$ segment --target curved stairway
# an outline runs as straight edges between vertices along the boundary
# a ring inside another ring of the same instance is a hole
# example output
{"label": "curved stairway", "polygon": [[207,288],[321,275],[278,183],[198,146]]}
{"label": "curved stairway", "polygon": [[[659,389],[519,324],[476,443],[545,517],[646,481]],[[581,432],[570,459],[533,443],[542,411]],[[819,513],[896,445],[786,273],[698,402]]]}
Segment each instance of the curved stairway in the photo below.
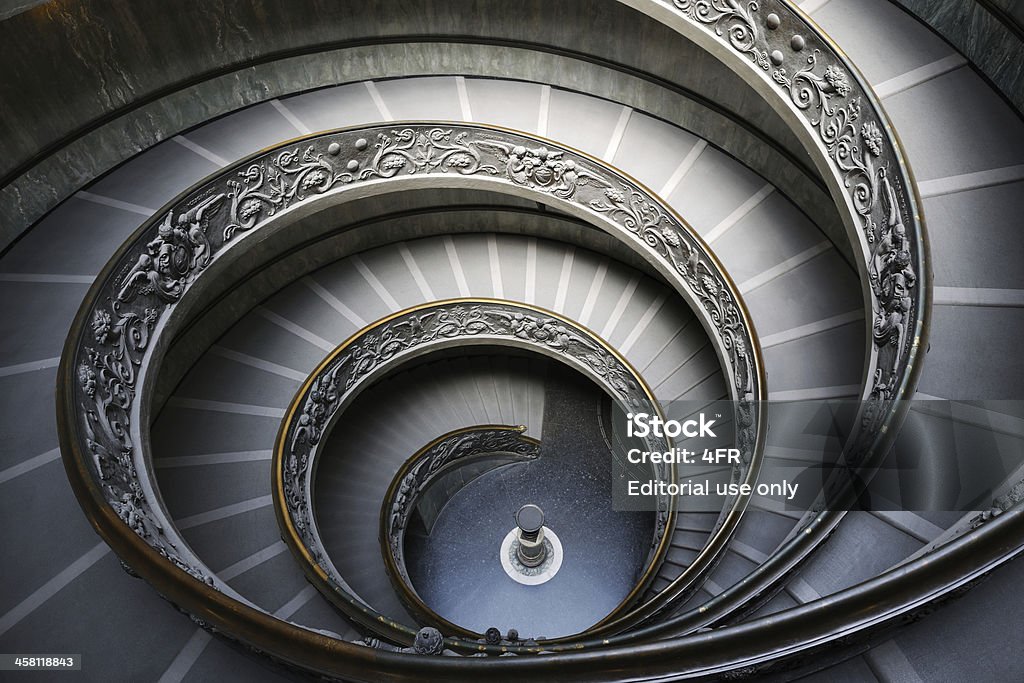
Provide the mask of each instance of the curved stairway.
{"label": "curved stairway", "polygon": [[[510,81],[437,77],[350,84],[255,105],[158,144],[74,196],[39,222],[0,258],[0,376],[4,453],[0,468],[5,549],[22,559],[8,571],[0,600],[0,635],[5,651],[30,650],[43,640],[50,651],[85,652],[94,679],[209,679],[227,670],[259,681],[277,676],[258,660],[242,657],[160,603],[149,588],[126,577],[107,548],[90,533],[58,466],[52,403],[53,371],[68,326],[93,276],[130,231],[164,202],[203,176],[261,147],[313,130],[379,120],[468,118],[537,132],[607,159],[660,192],[709,242],[743,292],[763,343],[772,398],[842,397],[856,395],[862,367],[863,317],[856,276],[823,235],[768,183],[688,132],[608,101],[540,85]],[[492,233],[423,239],[382,248],[311,276],[249,314],[199,361],[162,412],[153,429],[162,491],[192,547],[245,597],[284,618],[353,638],[356,634],[302,579],[279,540],[266,492],[266,465],[279,417],[306,371],[357,326],[328,301],[338,302],[367,323],[394,309],[373,285],[374,278],[402,308],[423,293],[401,247],[417,262],[450,258],[449,243],[465,268],[465,288],[497,295],[487,264],[525,258],[535,246],[538,272],[551,266],[533,294],[557,303],[568,250],[557,242]],[[921,396],[958,400],[1017,397],[1023,362],[1011,350],[1023,331],[1021,248],[1016,232],[1024,152],[1022,121],[948,45],[889,3],[808,0],[803,5],[869,78],[901,136],[924,201],[936,287],[930,349],[920,385]],[[1020,570],[1013,563],[961,601],[820,675],[822,680],[943,680],[969,659],[979,680],[1020,677],[1010,640],[1018,639],[1008,586]],[[574,248],[562,300],[569,314],[601,331],[622,308],[607,337],[671,400],[715,375],[714,359],[667,333],[688,327],[681,322],[653,331],[679,307],[652,282],[605,257]],[[875,575],[911,556],[958,522],[959,514],[849,513],[831,538],[759,615],[815,600]],[[748,512],[725,558],[689,606],[732,586],[767,557],[798,526],[795,514],[756,508]],[[685,567],[714,519],[681,516],[669,562]],[[419,268],[434,296],[466,295],[451,268]],[[111,662],[109,631],[129,635],[145,659]],[[501,280],[502,293],[529,301],[527,284]],[[58,617],[71,612],[105,615],[105,633],[88,621]],[[707,400],[724,395],[710,380]],[[59,519],[40,536],[38,524]]]}
{"label": "curved stairway", "polygon": [[[691,310],[672,299],[665,285],[597,253],[549,240],[489,233],[424,238],[373,249],[305,276],[250,312],[194,365],[154,422],[155,462],[160,490],[189,543],[199,521],[239,516],[232,533],[249,533],[245,547],[280,548],[276,525],[264,528],[243,520],[262,518],[270,506],[270,453],[279,423],[300,384],[325,352],[370,322],[411,306],[460,296],[519,298],[598,328],[609,342],[621,349],[631,336],[627,358],[640,368],[652,388],[684,401],[710,401],[725,396],[721,368]],[[402,623],[414,623],[398,603],[383,565],[378,538],[379,517],[385,491],[403,462],[436,437],[456,429],[485,424],[527,425],[527,435],[542,438],[545,376],[538,360],[499,360],[480,356],[436,362],[415,370],[417,382],[400,375],[375,385],[333,429],[345,437],[333,437],[317,475],[319,522],[328,550],[334,537],[346,539],[335,565],[358,596],[373,608]],[[619,323],[624,314],[633,319],[655,303],[660,311],[643,337],[635,337],[635,327]],[[227,564],[221,553],[236,551],[226,543],[205,561],[214,567]],[[490,269],[489,251],[497,255],[498,271]],[[301,576],[294,562],[280,572]],[[564,280],[568,284],[553,288],[542,284]],[[585,284],[600,281],[599,295]],[[258,593],[243,595],[262,606]],[[694,523],[680,514],[677,525]],[[528,259],[535,264],[530,268],[516,263]],[[396,384],[408,390],[391,392]]]}

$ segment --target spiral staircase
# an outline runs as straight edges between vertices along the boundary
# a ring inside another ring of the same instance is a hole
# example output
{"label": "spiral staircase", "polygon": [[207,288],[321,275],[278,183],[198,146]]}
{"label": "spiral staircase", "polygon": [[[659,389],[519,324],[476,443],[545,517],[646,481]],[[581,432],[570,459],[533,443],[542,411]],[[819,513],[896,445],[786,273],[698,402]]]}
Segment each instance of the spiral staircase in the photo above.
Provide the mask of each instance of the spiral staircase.
{"label": "spiral staircase", "polygon": [[[847,449],[868,470],[908,462],[938,472],[955,460],[953,440],[914,441],[913,434],[957,426],[1003,454],[1021,454],[1023,360],[1013,351],[1024,331],[1024,250],[1018,236],[1024,153],[1020,27],[1006,3],[864,0],[505,3],[157,3],[0,3],[2,154],[0,279],[3,587],[0,591],[0,653],[80,653],[83,680],[653,680],[728,679],[876,681],[1017,680],[1024,676],[1017,584],[1024,521],[1018,511],[1024,472],[1014,471],[971,507],[843,511],[818,502],[795,509],[766,496],[734,497],[713,511],[666,500],[648,512],[609,512],[617,438],[608,425],[611,406],[650,406],[675,419],[726,403],[744,463],[671,472],[718,481],[754,480],[761,462],[805,463],[810,452]],[[469,560],[475,529],[511,522],[526,493],[544,498],[567,559],[540,604],[566,620],[530,620],[528,591],[497,583]],[[443,503],[423,528],[404,522],[404,557],[387,548],[406,479],[446,437],[498,430],[515,444],[442,471]],[[771,403],[848,401],[864,412],[790,431]],[[561,604],[569,579],[601,590]],[[558,450],[566,443],[587,444],[595,456]],[[429,551],[445,554],[439,565],[416,565]]]}

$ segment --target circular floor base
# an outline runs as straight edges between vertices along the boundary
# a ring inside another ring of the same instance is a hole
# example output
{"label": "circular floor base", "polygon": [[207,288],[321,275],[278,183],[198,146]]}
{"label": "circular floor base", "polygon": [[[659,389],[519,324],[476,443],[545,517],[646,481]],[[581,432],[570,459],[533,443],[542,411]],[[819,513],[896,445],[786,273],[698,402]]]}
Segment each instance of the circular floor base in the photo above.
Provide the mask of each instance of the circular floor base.
{"label": "circular floor base", "polygon": [[516,528],[512,529],[503,539],[500,550],[500,558],[502,566],[508,576],[518,583],[525,585],[539,585],[545,583],[554,577],[561,567],[563,556],[562,546],[556,534],[547,527],[543,527],[547,556],[544,562],[536,567],[527,567],[520,562],[517,556],[518,541]]}

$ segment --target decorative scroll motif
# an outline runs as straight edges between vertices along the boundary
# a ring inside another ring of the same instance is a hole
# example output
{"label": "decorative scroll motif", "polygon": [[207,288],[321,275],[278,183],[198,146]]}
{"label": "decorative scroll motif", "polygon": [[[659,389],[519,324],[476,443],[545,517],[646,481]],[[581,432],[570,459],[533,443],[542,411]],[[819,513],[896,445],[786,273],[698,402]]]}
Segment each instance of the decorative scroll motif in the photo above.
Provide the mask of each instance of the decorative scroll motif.
{"label": "decorative scroll motif", "polygon": [[[755,65],[781,90],[781,94],[801,111],[816,134],[837,177],[841,179],[857,217],[867,257],[865,267],[872,295],[873,336],[875,353],[864,398],[869,405],[862,415],[861,431],[867,441],[875,437],[892,412],[904,377],[918,352],[916,330],[927,313],[920,307],[924,297],[919,283],[924,270],[921,261],[921,227],[914,212],[900,155],[865,87],[850,74],[841,57],[815,35],[814,31],[781,0],[671,0],[671,4],[689,21],[711,33],[735,51],[751,57]],[[862,457],[870,444],[858,444],[851,460]]]}
{"label": "decorative scroll motif", "polygon": [[[155,308],[146,308],[141,314],[123,309],[119,301],[110,299],[105,307],[97,307],[91,320],[91,342],[87,342],[77,372],[82,398],[82,417],[85,441],[99,483],[107,500],[123,523],[142,538],[162,556],[190,575],[212,586],[213,580],[181,554],[173,542],[165,536],[163,525],[157,520],[141,486],[133,457],[135,446],[130,435],[131,404],[136,392],[137,369],[151,339],[151,334],[158,314]],[[149,293],[156,298],[163,298],[160,293],[154,290]]]}
{"label": "decorative scroll motif", "polygon": [[228,241],[238,232],[251,230],[259,221],[272,217],[278,212],[315,195],[324,193],[338,184],[351,182],[354,178],[350,172],[336,171],[334,167],[325,160],[325,154],[318,153],[313,146],[284,151],[271,159],[261,160],[238,172],[239,180],[227,181],[228,195],[231,199],[230,220],[223,230],[223,241]]}
{"label": "decorative scroll motif", "polygon": [[359,174],[361,180],[375,177],[390,178],[404,170],[408,173],[455,172],[464,175],[471,175],[480,172],[496,176],[498,172],[494,165],[481,164],[481,156],[475,143],[467,142],[468,132],[453,134],[453,130],[437,128],[421,131],[406,128],[394,131],[389,135],[382,133],[378,134],[377,152],[367,168]]}
{"label": "decorative scroll motif", "polygon": [[754,16],[758,9],[758,1],[752,0],[674,0],[674,5],[692,20],[713,28],[716,35],[725,39],[736,51],[750,56],[755,64],[766,70],[770,69],[768,52],[759,45],[757,26],[754,22]]}
{"label": "decorative scroll motif", "polygon": [[735,296],[730,292],[723,275],[706,256],[700,246],[686,238],[680,227],[651,200],[638,191],[624,186],[620,189],[604,188],[603,199],[588,202],[591,208],[616,220],[641,239],[670,265],[683,280],[699,304],[707,313],[718,334],[719,340],[734,371],[732,381],[738,400],[746,412],[751,412],[750,395],[752,363],[748,353],[747,339],[749,331]]}
{"label": "decorative scroll motif", "polygon": [[[477,175],[555,197],[615,222],[671,274],[679,291],[700,305],[714,342],[723,352],[734,398],[746,407],[763,394],[749,330],[737,298],[700,242],[637,185],[591,159],[515,133],[473,125],[445,126],[409,124],[398,128],[382,126],[324,134],[273,151],[221,172],[158,216],[126,247],[77,316],[78,344],[61,365],[76,380],[73,391],[79,452],[85,454],[97,489],[126,526],[152,546],[154,551],[197,579],[212,584],[202,564],[186,547],[175,547],[166,528],[169,517],[158,501],[148,499],[136,467],[147,461],[148,445],[133,442],[131,418],[144,376],[139,375],[163,321],[216,259],[282,212],[358,183],[382,182],[397,175]],[[390,324],[347,350],[337,375],[323,376],[312,389],[289,438],[292,448],[285,468],[292,482],[309,468],[308,454],[319,442],[328,417],[356,379],[410,346],[467,335],[487,334],[536,345],[570,359],[609,387],[628,406],[644,400],[634,379],[615,357],[583,331],[534,311],[482,306],[467,306],[423,313]],[[897,291],[902,284],[891,266],[878,277],[880,289]],[[738,437],[752,449],[758,429],[756,416]],[[899,244],[894,238],[880,255],[881,262],[895,262],[888,253]],[[309,520],[296,515],[297,528],[308,529]],[[288,490],[289,504],[298,503],[298,491]]]}
{"label": "decorative scroll motif", "polygon": [[815,49],[807,58],[807,66],[788,78],[782,68],[772,74],[776,81],[788,88],[792,101],[803,110],[815,111],[811,120],[837,169],[841,172],[862,225],[863,234],[871,249],[868,271],[873,298],[873,338],[881,359],[874,369],[870,397],[873,405],[866,415],[864,426],[873,431],[884,416],[883,403],[893,398],[899,383],[898,363],[900,354],[909,352],[907,325],[914,308],[913,290],[917,283],[913,255],[901,214],[900,202],[887,165],[879,163],[885,141],[876,121],[863,116],[862,98],[851,96],[853,88],[845,72],[837,65],[828,65],[819,75],[815,72],[821,52]]}
{"label": "decorative scroll motif", "polygon": [[[495,343],[526,343],[562,357],[601,384],[629,411],[654,413],[658,410],[628,366],[585,330],[566,321],[511,302],[457,300],[414,309],[371,328],[349,342],[318,371],[306,393],[298,399],[297,417],[282,438],[287,450],[282,454],[281,493],[296,536],[315,562],[329,573],[321,542],[311,522],[310,500],[312,463],[325,430],[362,381],[385,364],[413,350],[421,350],[442,342],[460,339],[484,338]],[[454,458],[461,458],[501,444],[511,446],[509,434],[457,435],[431,448],[430,464],[411,473],[398,490],[390,527],[399,531],[404,530],[408,512],[407,505],[426,481]],[[650,437],[650,450],[668,449],[667,441]],[[656,476],[669,481],[671,474],[667,466],[659,464]],[[389,534],[393,550],[399,558],[402,550],[395,543],[395,534]]]}
{"label": "decorative scroll motif", "polygon": [[395,566],[406,583],[410,583],[405,567],[404,556],[404,533],[410,516],[420,495],[439,474],[457,464],[487,456],[510,455],[518,459],[530,460],[538,457],[539,443],[523,436],[526,427],[486,427],[458,431],[441,437],[417,452],[397,475],[382,506],[387,512],[384,530]]}

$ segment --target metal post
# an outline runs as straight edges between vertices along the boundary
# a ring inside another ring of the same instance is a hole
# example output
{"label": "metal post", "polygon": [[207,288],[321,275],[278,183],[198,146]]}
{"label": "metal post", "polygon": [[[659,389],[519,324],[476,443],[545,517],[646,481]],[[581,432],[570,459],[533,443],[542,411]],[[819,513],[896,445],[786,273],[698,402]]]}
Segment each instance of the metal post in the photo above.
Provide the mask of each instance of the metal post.
{"label": "metal post", "polygon": [[517,557],[522,564],[527,567],[536,567],[542,564],[546,558],[546,552],[544,544],[544,512],[537,506],[529,503],[520,508],[516,515],[516,521],[518,528],[518,540]]}

